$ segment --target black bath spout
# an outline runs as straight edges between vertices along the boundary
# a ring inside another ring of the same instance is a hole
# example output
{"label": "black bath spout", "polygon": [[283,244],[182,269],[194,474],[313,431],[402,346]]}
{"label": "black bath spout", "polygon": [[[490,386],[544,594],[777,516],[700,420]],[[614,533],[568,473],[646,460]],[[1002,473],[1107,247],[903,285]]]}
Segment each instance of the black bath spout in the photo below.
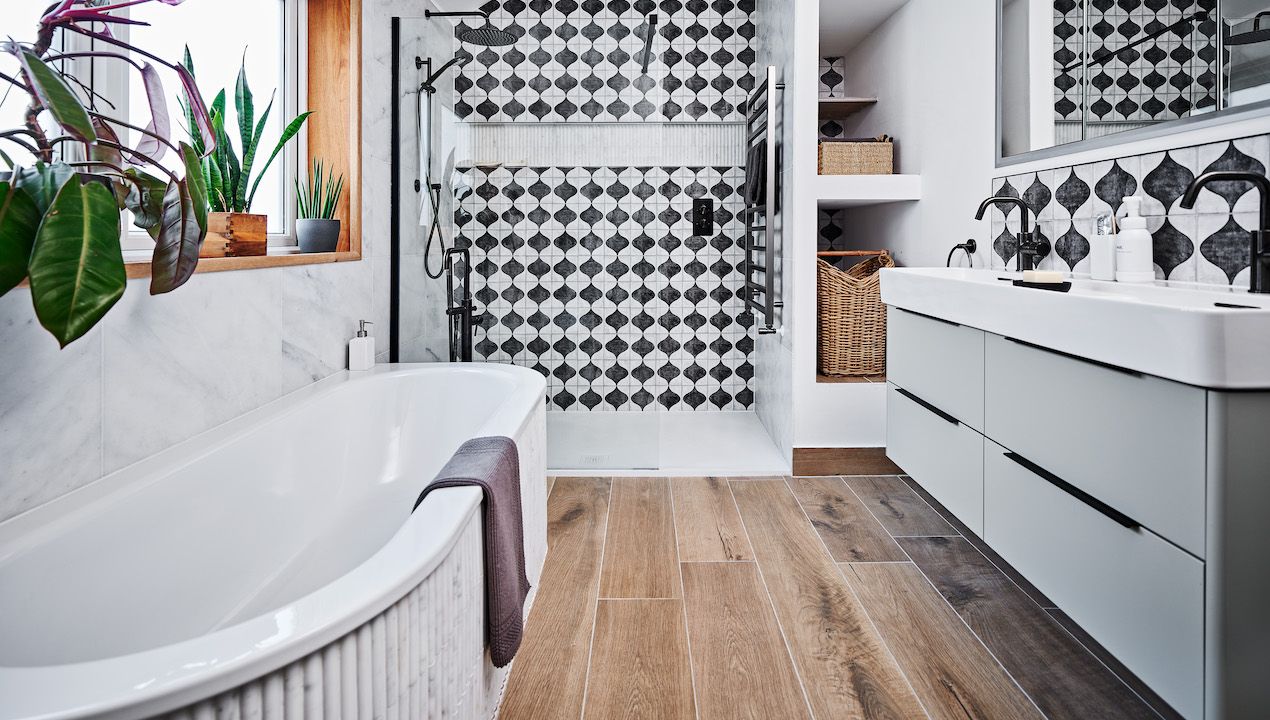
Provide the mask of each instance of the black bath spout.
{"label": "black bath spout", "polygon": [[1030,209],[1026,202],[1019,198],[1006,196],[994,196],[988,198],[981,203],[975,216],[975,220],[981,220],[989,207],[996,205],[1017,205],[1021,212],[1020,230],[1018,248],[1016,255],[1016,269],[1020,271],[1033,270],[1039,260],[1049,253],[1050,249],[1048,241],[1037,241],[1030,229],[1029,213]]}
{"label": "black bath spout", "polygon": [[1208,184],[1216,182],[1246,182],[1255,186],[1260,194],[1260,207],[1258,227],[1250,233],[1250,293],[1270,293],[1270,283],[1266,282],[1270,274],[1270,252],[1266,241],[1270,218],[1270,180],[1263,174],[1244,171],[1212,171],[1201,175],[1190,183],[1180,203],[1181,207],[1188,210],[1193,209],[1201,189]]}

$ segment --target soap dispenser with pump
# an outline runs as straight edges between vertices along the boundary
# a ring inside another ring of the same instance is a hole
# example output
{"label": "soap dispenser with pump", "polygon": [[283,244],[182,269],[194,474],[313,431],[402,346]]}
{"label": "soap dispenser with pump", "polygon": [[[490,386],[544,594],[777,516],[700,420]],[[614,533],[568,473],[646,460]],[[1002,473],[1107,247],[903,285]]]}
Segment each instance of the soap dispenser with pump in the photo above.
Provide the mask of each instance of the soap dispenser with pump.
{"label": "soap dispenser with pump", "polygon": [[1142,217],[1140,211],[1142,198],[1136,196],[1123,198],[1124,217],[1121,221],[1116,239],[1115,278],[1118,282],[1141,283],[1152,282],[1156,279],[1153,261],[1153,242],[1151,234],[1146,228],[1146,219]]}
{"label": "soap dispenser with pump", "polygon": [[353,371],[366,371],[372,369],[375,363],[375,343],[374,338],[370,336],[366,328],[374,323],[362,319],[355,337],[350,340],[348,346],[348,370]]}

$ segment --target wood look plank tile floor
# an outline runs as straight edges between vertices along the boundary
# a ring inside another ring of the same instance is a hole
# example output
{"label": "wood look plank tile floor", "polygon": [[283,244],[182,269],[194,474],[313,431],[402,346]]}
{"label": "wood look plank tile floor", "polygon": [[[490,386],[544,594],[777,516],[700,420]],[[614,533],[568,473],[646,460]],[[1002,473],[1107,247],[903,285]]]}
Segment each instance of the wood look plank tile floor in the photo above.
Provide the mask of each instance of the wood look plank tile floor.
{"label": "wood look plank tile floor", "polygon": [[538,593],[506,691],[501,720],[732,718],[750,720],[868,718],[1053,719],[1176,718],[1176,714],[1115,663],[1103,664],[1103,651],[906,477],[842,478],[553,478],[548,508],[550,548]]}

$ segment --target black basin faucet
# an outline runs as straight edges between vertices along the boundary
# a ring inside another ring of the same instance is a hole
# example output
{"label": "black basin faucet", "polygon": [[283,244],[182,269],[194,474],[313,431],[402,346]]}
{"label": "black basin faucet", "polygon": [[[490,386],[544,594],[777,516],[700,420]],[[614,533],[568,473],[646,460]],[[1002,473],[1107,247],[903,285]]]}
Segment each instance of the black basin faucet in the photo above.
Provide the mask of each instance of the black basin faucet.
{"label": "black basin faucet", "polygon": [[1021,212],[1020,230],[1018,248],[1016,255],[1016,269],[1020,271],[1033,270],[1039,260],[1049,253],[1050,247],[1048,241],[1041,240],[1037,241],[1030,229],[1029,213],[1030,209],[1026,202],[1019,198],[1006,196],[994,196],[986,199],[981,204],[975,216],[975,220],[982,220],[985,213],[991,205],[1012,204],[1018,206]]}
{"label": "black basin faucet", "polygon": [[1203,174],[1191,182],[1180,203],[1183,209],[1193,209],[1200,191],[1205,185],[1215,182],[1245,182],[1253,184],[1258,189],[1260,196],[1260,211],[1257,229],[1250,233],[1250,293],[1270,293],[1270,282],[1266,281],[1270,273],[1270,248],[1267,248],[1267,237],[1270,232],[1270,180],[1265,175],[1246,171],[1211,171]]}

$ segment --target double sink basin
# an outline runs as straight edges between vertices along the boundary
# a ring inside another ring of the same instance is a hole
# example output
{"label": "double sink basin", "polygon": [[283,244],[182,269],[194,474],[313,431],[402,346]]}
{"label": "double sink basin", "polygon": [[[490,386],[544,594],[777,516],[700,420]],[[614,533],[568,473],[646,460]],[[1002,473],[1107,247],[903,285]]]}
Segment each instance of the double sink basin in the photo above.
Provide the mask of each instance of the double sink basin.
{"label": "double sink basin", "polygon": [[[1223,390],[1270,389],[1270,295],[1252,294],[1242,289],[1227,290],[1165,283],[1134,284],[1072,279],[1069,293],[1015,286],[1011,281],[1022,278],[1017,272],[948,268],[904,268],[882,270],[882,300],[888,305],[1015,339],[1083,358],[1195,386]],[[937,359],[940,348],[928,348]]]}

